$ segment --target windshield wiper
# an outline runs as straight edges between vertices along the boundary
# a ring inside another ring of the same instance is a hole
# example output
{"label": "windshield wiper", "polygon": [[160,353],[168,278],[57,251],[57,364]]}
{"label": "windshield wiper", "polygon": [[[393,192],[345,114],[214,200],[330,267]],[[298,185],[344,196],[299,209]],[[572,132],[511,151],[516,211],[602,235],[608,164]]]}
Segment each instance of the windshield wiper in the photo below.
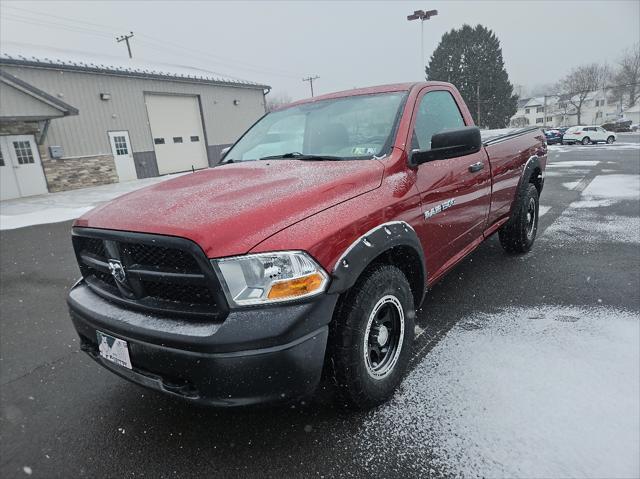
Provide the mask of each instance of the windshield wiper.
{"label": "windshield wiper", "polygon": [[322,155],[304,154],[297,152],[284,153],[286,154],[268,156],[260,158],[260,160],[288,159],[293,159],[305,161],[339,161],[344,159],[343,157],[327,155]]}

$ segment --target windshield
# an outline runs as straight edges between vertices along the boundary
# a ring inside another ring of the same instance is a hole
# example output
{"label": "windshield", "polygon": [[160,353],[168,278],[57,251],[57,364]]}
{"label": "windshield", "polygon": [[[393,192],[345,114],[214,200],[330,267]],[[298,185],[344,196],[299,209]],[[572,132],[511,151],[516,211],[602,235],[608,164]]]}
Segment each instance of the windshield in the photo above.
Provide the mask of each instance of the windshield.
{"label": "windshield", "polygon": [[400,109],[406,96],[406,92],[355,96],[303,104],[268,114],[254,125],[225,156],[225,162],[249,161],[267,157],[296,154],[335,157],[342,159],[365,159],[385,153],[391,143]]}

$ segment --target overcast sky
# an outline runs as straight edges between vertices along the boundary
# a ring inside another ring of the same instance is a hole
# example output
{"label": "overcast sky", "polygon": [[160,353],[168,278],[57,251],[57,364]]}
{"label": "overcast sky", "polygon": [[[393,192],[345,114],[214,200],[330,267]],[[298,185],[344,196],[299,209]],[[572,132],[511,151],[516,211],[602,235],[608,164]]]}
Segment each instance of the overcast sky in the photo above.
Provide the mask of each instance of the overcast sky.
{"label": "overcast sky", "polygon": [[623,49],[640,41],[640,0],[620,1],[559,0],[549,1],[448,1],[286,2],[158,1],[148,2],[10,1],[0,0],[0,48],[17,50],[7,42],[16,42],[120,56],[126,62],[126,45],[114,41],[114,35],[133,31],[132,47],[135,58],[152,61],[197,66],[226,75],[270,84],[274,94],[286,93],[294,99],[309,96],[309,84],[301,81],[303,76],[320,75],[314,85],[316,94],[377,84],[423,79],[423,66],[420,62],[420,24],[405,19],[415,9],[437,9],[439,15],[424,23],[425,57],[429,57],[444,32],[467,23],[474,25],[480,23],[492,29],[501,41],[507,71],[513,83],[528,86],[555,82],[577,64],[596,61],[614,64]]}

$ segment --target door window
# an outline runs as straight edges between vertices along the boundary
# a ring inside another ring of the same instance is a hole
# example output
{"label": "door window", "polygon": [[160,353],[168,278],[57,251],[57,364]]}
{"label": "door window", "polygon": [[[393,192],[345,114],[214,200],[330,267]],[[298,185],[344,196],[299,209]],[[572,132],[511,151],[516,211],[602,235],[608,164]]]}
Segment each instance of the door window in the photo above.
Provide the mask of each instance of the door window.
{"label": "door window", "polygon": [[30,141],[14,141],[13,144],[16,154],[17,159],[19,164],[32,164],[35,162],[32,151]]}
{"label": "door window", "polygon": [[126,138],[125,136],[114,136],[113,138],[116,151],[116,155],[120,156],[121,155],[128,155],[128,147],[127,143]]}
{"label": "door window", "polygon": [[431,148],[431,139],[433,135],[446,129],[452,129],[464,127],[465,125],[463,118],[453,97],[448,91],[433,91],[425,94],[420,103],[417,114],[412,143],[412,149],[426,150]]}

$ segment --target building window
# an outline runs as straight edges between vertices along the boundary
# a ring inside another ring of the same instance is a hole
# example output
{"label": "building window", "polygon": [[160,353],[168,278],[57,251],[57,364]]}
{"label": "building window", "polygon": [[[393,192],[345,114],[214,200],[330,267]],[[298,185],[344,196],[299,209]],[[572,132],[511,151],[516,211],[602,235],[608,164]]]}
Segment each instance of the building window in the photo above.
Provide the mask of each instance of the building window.
{"label": "building window", "polygon": [[165,144],[165,139],[163,138],[154,138],[154,144],[158,145],[163,144]]}
{"label": "building window", "polygon": [[537,107],[536,112],[539,113],[544,111],[544,107]]}
{"label": "building window", "polygon": [[600,111],[599,110],[596,114],[596,118],[602,118],[602,112]]}
{"label": "building window", "polygon": [[127,143],[126,138],[125,136],[114,136],[114,143],[116,151],[116,155],[120,156],[121,155],[128,155],[128,147]]}
{"label": "building window", "polygon": [[34,158],[32,152],[31,146],[29,141],[14,141],[13,144],[19,164],[25,164],[34,163]]}
{"label": "building window", "polygon": [[5,166],[5,164],[3,156],[1,150],[0,151],[0,166]]}
{"label": "building window", "polygon": [[198,142],[199,140],[199,136],[191,136],[190,139],[191,142]]}
{"label": "building window", "polygon": [[530,113],[530,109],[528,108],[525,109],[525,114],[529,114]]}
{"label": "building window", "polygon": [[544,118],[542,117],[538,117],[540,118],[536,118],[536,122],[537,124],[540,123],[544,123]]}
{"label": "building window", "polygon": [[553,117],[549,116],[547,118],[547,122],[549,122],[553,121]]}
{"label": "building window", "polygon": [[173,143],[183,143],[183,138],[181,137],[173,137]]}

